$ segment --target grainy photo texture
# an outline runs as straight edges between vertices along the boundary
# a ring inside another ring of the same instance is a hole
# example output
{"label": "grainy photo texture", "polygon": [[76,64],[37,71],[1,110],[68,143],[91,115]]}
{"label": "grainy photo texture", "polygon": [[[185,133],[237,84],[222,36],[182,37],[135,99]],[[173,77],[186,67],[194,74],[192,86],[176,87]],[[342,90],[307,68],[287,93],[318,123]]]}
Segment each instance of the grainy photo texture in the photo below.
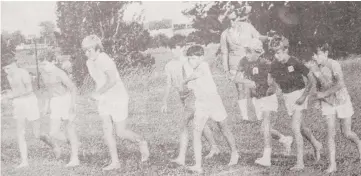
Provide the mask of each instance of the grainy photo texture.
{"label": "grainy photo texture", "polygon": [[361,3],[342,1],[290,1],[211,1],[207,2],[185,1],[39,1],[13,2],[1,2],[1,176],[92,175],[96,176],[121,175],[132,176],[189,175],[236,176],[327,175],[354,176],[361,175],[361,78]]}

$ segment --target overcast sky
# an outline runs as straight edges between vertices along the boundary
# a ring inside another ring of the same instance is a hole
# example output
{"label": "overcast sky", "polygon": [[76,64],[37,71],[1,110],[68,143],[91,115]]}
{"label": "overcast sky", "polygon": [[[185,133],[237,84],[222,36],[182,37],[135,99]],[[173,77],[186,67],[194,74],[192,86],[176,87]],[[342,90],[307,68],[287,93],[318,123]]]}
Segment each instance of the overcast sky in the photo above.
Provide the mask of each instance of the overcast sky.
{"label": "overcast sky", "polygon": [[[23,34],[27,35],[34,34],[39,35],[40,31],[39,24],[43,21],[52,21],[56,23],[56,1],[32,1],[34,2],[26,1],[21,2],[17,1],[2,1],[1,4],[1,30],[5,30],[11,32],[18,30],[22,31]],[[160,20],[164,18],[172,19],[175,23],[182,23],[187,22],[190,20],[180,12],[185,9],[190,7],[192,3],[186,3],[179,1],[144,1],[142,6],[136,5],[131,6],[125,15],[125,20],[130,19],[132,14],[141,12],[141,9],[144,8],[145,22],[150,21],[156,20]]]}

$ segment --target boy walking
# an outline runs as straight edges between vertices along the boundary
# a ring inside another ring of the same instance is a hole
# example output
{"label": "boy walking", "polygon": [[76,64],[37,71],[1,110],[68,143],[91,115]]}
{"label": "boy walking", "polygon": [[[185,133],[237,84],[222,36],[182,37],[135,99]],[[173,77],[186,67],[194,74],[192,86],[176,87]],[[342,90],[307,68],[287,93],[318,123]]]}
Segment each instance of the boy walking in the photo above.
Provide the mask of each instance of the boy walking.
{"label": "boy walking", "polygon": [[[78,138],[76,134],[75,123],[74,123],[76,103],[77,89],[75,85],[64,71],[55,65],[56,59],[55,53],[51,51],[47,51],[39,58],[41,70],[42,68],[41,77],[42,81],[49,96],[49,105],[45,106],[50,109],[50,135],[54,143],[58,140],[62,141],[66,140],[64,134],[60,131],[60,127],[63,120],[66,123],[67,139],[70,143],[71,147],[71,154],[70,161],[65,167],[73,167],[79,165],[79,160],[78,153],[79,143]],[[57,156],[60,157],[60,149]]]}
{"label": "boy walking", "polygon": [[[275,52],[275,56],[276,60],[272,62],[271,67],[270,74],[282,91],[284,98],[287,111],[289,116],[292,117],[292,130],[294,134],[295,139],[297,148],[297,162],[295,166],[290,169],[293,170],[300,170],[304,169],[304,165],[303,154],[304,154],[303,147],[304,149],[303,137],[310,141],[313,147],[316,161],[320,160],[320,152],[322,145],[313,135],[310,129],[306,127],[306,126],[302,120],[303,112],[301,112],[307,108],[307,98],[313,85],[314,85],[315,81],[311,73],[308,68],[295,58],[288,55],[288,50],[289,44],[286,38],[282,37],[281,39],[273,40],[270,45]],[[305,83],[304,78],[307,78],[307,84]]]}
{"label": "boy walking", "polygon": [[237,164],[239,156],[235,143],[235,140],[226,122],[227,114],[220,96],[218,93],[216,85],[214,81],[208,64],[203,60],[204,56],[204,48],[198,45],[195,45],[190,47],[187,51],[188,62],[184,64],[183,68],[184,67],[186,78],[183,83],[188,86],[189,89],[193,90],[195,97],[195,109],[193,125],[193,143],[195,158],[195,165],[189,168],[190,170],[195,171],[199,173],[203,173],[202,164],[202,158],[201,153],[202,149],[201,136],[205,125],[209,118],[215,121],[220,128],[223,134],[226,138],[229,145],[231,149],[231,158],[228,165],[232,165]]}
{"label": "boy walking", "polygon": [[[163,105],[161,111],[166,113],[167,109],[167,102],[171,88],[174,87],[179,94],[180,100],[183,106],[183,114],[186,119],[185,119],[180,137],[181,141],[180,144],[180,148],[178,157],[171,161],[181,165],[185,165],[185,161],[186,151],[188,144],[188,129],[187,127],[189,123],[194,117],[194,97],[193,93],[188,88],[183,85],[184,76],[184,72],[183,65],[188,59],[183,55],[179,57],[175,57],[178,59],[174,59],[167,63],[165,67],[165,71],[167,76],[167,84],[165,89],[165,93],[163,101]],[[211,130],[207,124],[205,124],[204,131],[204,135],[211,145],[211,150],[205,158],[210,158],[220,153],[220,151],[215,141]]]}
{"label": "boy walking", "polygon": [[104,138],[107,143],[111,157],[111,164],[102,169],[105,170],[120,169],[120,164],[115,139],[113,133],[113,125],[115,125],[117,137],[129,140],[138,144],[140,149],[142,162],[148,160],[149,156],[148,144],[143,137],[127,128],[128,109],[129,97],[125,87],[121,79],[118,71],[114,62],[107,54],[103,52],[103,46],[100,38],[95,35],[91,35],[84,38],[82,42],[82,47],[88,59],[86,63],[89,71],[89,73],[96,83],[96,90],[93,94],[92,98],[98,101],[98,110],[103,122],[103,126]]}
{"label": "boy walking", "polygon": [[330,164],[326,172],[331,173],[337,171],[337,166],[335,156],[336,155],[335,142],[336,129],[335,124],[336,119],[339,119],[341,123],[341,129],[343,136],[353,142],[357,147],[358,151],[359,159],[361,159],[361,141],[359,137],[352,131],[351,126],[352,122],[352,118],[354,111],[350,96],[345,85],[343,75],[342,69],[340,63],[328,57],[328,53],[330,49],[328,45],[324,44],[319,46],[312,57],[314,62],[317,63],[310,67],[313,73],[316,78],[318,85],[317,89],[316,98],[321,102],[321,106],[322,114],[327,120],[328,132],[328,144]]}
{"label": "boy walking", "polygon": [[263,156],[255,161],[255,163],[265,166],[271,166],[271,153],[272,149],[271,144],[271,138],[278,140],[282,143],[285,149],[285,155],[289,155],[291,151],[291,146],[294,139],[290,136],[285,136],[278,131],[272,128],[271,117],[271,112],[277,112],[278,108],[278,102],[277,97],[274,90],[277,86],[270,75],[270,62],[261,56],[264,52],[262,47],[258,47],[250,51],[250,53],[247,57],[247,59],[241,61],[240,65],[243,66],[237,71],[243,74],[243,78],[239,77],[234,81],[242,83],[250,89],[251,96],[256,112],[257,119],[259,120],[263,119],[261,130],[263,132],[264,140],[264,149]]}
{"label": "boy walking", "polygon": [[28,153],[27,144],[25,138],[25,128],[26,120],[30,121],[32,124],[33,131],[35,138],[39,139],[44,142],[48,145],[53,148],[55,155],[59,154],[59,149],[51,142],[49,137],[40,133],[40,116],[38,104],[38,100],[33,90],[32,86],[31,77],[29,73],[24,69],[18,67],[14,58],[12,55],[9,54],[4,56],[5,58],[2,63],[2,67],[7,75],[7,78],[11,88],[11,91],[6,94],[7,95],[1,97],[2,100],[7,101],[12,101],[13,109],[13,116],[16,120],[17,132],[17,136],[18,142],[21,158],[21,163],[15,168],[21,168],[29,166],[28,157]]}

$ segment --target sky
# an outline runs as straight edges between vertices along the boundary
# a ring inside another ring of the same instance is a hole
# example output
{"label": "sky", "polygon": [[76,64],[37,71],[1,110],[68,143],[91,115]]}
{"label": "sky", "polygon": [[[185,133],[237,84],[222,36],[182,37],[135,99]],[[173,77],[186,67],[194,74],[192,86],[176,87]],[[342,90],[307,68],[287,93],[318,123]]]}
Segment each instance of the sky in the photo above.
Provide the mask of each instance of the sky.
{"label": "sky", "polygon": [[[1,4],[1,31],[5,30],[11,32],[19,30],[25,35],[40,35],[40,29],[39,24],[43,21],[52,21],[56,24],[56,1],[12,1],[2,1]],[[187,3],[179,1],[143,1],[143,5],[133,5],[129,6],[124,17],[125,20],[129,20],[135,14],[139,14],[143,8],[145,17],[144,22],[156,20],[160,20],[164,18],[171,19],[176,23],[183,23],[191,21],[180,12],[187,8],[191,7],[192,3]]]}

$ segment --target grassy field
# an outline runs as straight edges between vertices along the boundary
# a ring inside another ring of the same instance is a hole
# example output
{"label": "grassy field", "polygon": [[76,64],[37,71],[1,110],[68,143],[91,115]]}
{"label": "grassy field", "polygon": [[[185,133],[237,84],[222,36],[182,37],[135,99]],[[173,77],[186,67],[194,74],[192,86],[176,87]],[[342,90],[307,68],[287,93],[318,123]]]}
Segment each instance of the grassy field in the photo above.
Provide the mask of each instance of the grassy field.
{"label": "grassy field", "polygon": [[[172,165],[168,160],[175,157],[178,151],[179,132],[182,119],[181,112],[181,106],[178,102],[177,95],[173,93],[170,102],[170,112],[166,114],[159,113],[162,104],[163,88],[165,80],[159,73],[145,76],[135,76],[124,78],[124,82],[128,88],[131,99],[130,105],[129,128],[143,135],[149,141],[151,154],[150,160],[146,163],[140,163],[140,154],[136,145],[129,142],[117,139],[119,157],[122,163],[122,169],[104,172],[100,169],[110,161],[107,148],[102,137],[101,121],[97,115],[95,103],[87,101],[86,95],[79,97],[77,117],[76,121],[78,134],[82,145],[79,153],[81,162],[79,167],[65,169],[64,165],[69,161],[70,147],[65,144],[61,145],[63,154],[60,160],[55,160],[53,153],[47,146],[32,137],[30,125],[27,129],[27,134],[30,163],[30,167],[19,170],[14,170],[13,166],[20,161],[16,138],[16,129],[15,122],[12,118],[10,105],[2,103],[1,130],[1,175],[57,176],[96,175],[132,175],[136,176],[143,175],[192,175],[183,168]],[[269,168],[261,167],[254,164],[254,160],[262,154],[262,137],[258,130],[260,123],[244,122],[238,119],[239,113],[238,109],[233,106],[236,99],[236,92],[234,86],[230,84],[221,76],[219,69],[212,63],[212,68],[218,88],[229,115],[228,121],[235,136],[240,157],[238,164],[231,167],[226,166],[229,157],[229,150],[225,140],[221,135],[219,130],[211,121],[210,125],[214,132],[216,140],[221,146],[222,154],[204,162],[205,175],[232,175],[236,176],[245,175],[255,176],[268,175],[280,176],[285,175],[325,175],[321,172],[328,166],[327,150],[323,148],[322,161],[316,164],[312,163],[312,152],[310,144],[305,141],[305,159],[306,169],[301,172],[292,172],[287,170],[295,163],[295,152],[289,157],[281,156],[281,145],[274,141],[274,149],[272,162],[273,166]],[[355,112],[353,124],[353,130],[361,137],[361,121],[360,117],[361,105],[361,81],[359,77],[361,68],[361,59],[343,62],[343,68],[347,85],[354,104]],[[342,137],[338,127],[337,134],[337,161],[339,171],[333,175],[361,175],[361,163],[356,161],[357,154],[356,147]],[[306,122],[311,128],[318,139],[326,146],[326,125],[318,110],[311,108],[307,112]],[[290,118],[285,115],[284,108],[281,104],[277,120],[276,128],[288,135],[292,133],[289,124]],[[159,53],[154,55],[157,60],[158,73],[167,61],[172,57],[170,53]],[[49,117],[42,117],[42,130],[48,131]],[[193,164],[193,152],[190,146],[186,162],[189,165]],[[205,141],[204,152],[208,152],[210,146]]]}

